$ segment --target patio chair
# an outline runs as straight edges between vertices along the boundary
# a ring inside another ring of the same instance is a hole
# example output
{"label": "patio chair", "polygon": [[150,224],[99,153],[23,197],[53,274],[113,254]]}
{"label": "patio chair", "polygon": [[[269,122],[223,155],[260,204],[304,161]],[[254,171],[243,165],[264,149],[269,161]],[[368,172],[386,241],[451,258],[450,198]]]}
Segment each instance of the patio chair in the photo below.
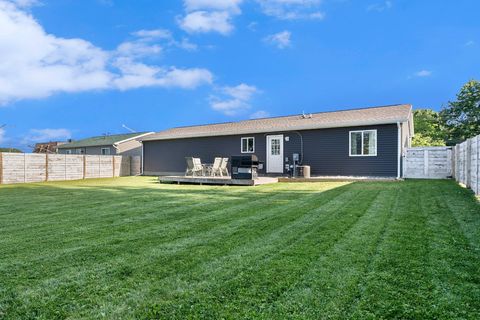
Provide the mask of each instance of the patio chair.
{"label": "patio chair", "polygon": [[229,158],[223,158],[222,163],[220,168],[222,175],[226,176],[230,176],[229,175],[227,164],[228,165]]}
{"label": "patio chair", "polygon": [[199,174],[200,176],[204,176],[205,174],[205,169],[201,162],[201,159],[199,158],[195,158],[194,156],[193,161],[194,166],[195,170],[195,173]]}
{"label": "patio chair", "polygon": [[185,174],[185,176],[189,176],[201,175],[203,174],[203,169],[201,165],[200,164],[200,168],[197,164],[196,166],[196,162],[198,162],[194,160],[198,158],[188,157],[186,157],[187,167]]}
{"label": "patio chair", "polygon": [[213,176],[220,175],[218,176],[223,176],[223,174],[221,170],[222,158],[218,157],[216,157],[213,164],[211,168],[210,175]]}

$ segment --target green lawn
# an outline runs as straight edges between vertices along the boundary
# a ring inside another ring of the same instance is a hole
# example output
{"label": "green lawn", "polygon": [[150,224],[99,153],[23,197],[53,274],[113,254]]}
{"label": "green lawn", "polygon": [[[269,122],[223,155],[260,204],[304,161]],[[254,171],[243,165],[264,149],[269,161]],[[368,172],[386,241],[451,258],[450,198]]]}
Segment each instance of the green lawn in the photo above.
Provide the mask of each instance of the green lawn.
{"label": "green lawn", "polygon": [[278,184],[255,187],[223,187],[160,185],[151,177],[132,177],[114,179],[8,186],[0,186],[0,318],[13,319],[141,318],[183,319],[188,318],[215,319],[312,319],[377,318],[436,319],[480,319],[480,206],[471,192],[450,181],[362,182],[334,182],[295,184]]}

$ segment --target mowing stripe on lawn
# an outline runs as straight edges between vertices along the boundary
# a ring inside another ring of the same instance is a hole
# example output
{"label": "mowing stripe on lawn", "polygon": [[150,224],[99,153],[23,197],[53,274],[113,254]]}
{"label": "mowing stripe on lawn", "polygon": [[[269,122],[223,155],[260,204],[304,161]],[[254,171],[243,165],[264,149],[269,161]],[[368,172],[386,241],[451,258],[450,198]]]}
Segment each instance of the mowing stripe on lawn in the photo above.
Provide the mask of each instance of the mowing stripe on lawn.
{"label": "mowing stripe on lawn", "polygon": [[[144,264],[148,265],[150,260],[154,260],[158,257],[164,258],[164,254],[173,255],[172,260],[177,255],[188,250],[193,246],[199,246],[204,243],[209,242],[201,242],[200,239],[218,241],[220,235],[230,235],[234,230],[257,221],[268,226],[271,220],[279,220],[281,212],[287,212],[291,209],[311,205],[308,199],[316,197],[316,194],[311,193],[298,198],[298,194],[294,194],[289,196],[295,202],[285,207],[281,210],[267,208],[262,215],[254,215],[255,209],[248,207],[237,208],[237,212],[227,214],[224,209],[212,211],[212,215],[218,215],[223,212],[225,215],[211,221],[206,226],[207,228],[202,229],[196,220],[191,223],[198,228],[193,230],[187,229],[181,234],[178,232],[182,229],[174,230],[165,229],[165,233],[153,238],[143,238],[141,246],[136,246],[133,250],[141,252],[147,260]],[[124,261],[126,255],[132,263],[139,259],[136,255],[131,256],[134,252],[122,251],[122,255],[116,255],[115,260]],[[144,241],[152,240],[155,245],[153,249],[146,251],[140,250],[143,246],[149,248],[150,243]],[[103,252],[98,258],[107,257],[106,261],[111,261],[111,257],[107,256]],[[122,245],[117,248],[111,250],[118,252]],[[97,258],[94,262],[101,262]],[[271,200],[268,205],[272,205]],[[239,233],[238,237],[243,237]],[[104,268],[108,269],[109,265]],[[225,224],[221,224],[222,220]]]}
{"label": "mowing stripe on lawn", "polygon": [[[162,269],[155,272],[160,272],[160,275],[155,274],[157,277],[161,275],[162,271],[167,271],[172,273],[179,272],[178,267],[182,267],[181,266],[175,266],[175,265],[170,269],[166,263],[166,261],[162,261],[161,265],[160,265]],[[173,256],[171,257],[172,263],[177,263],[177,264],[183,260],[177,260],[181,258],[177,256]],[[277,217],[277,221],[279,213],[278,210],[271,210],[271,214],[270,214],[274,219],[276,215]],[[306,201],[302,201],[305,199],[298,199],[297,202],[304,203],[307,205],[310,202]],[[222,240],[221,239],[221,238],[214,235],[209,236],[214,240],[217,238],[220,239],[221,240],[216,240],[217,242]],[[263,219],[262,223],[268,225],[269,222],[267,220]],[[87,279],[89,278],[88,274],[84,275],[83,273],[81,277],[87,277]],[[188,256],[192,252],[187,251],[184,253]],[[93,269],[97,275],[98,274],[98,270],[94,267]],[[206,258],[202,255],[197,258],[197,260],[199,259]],[[143,273],[150,274],[147,270],[142,270]],[[285,212],[289,212],[289,208],[285,208]],[[75,282],[76,283],[81,282],[78,278]],[[63,288],[59,288],[60,292]],[[220,230],[224,227],[219,227]],[[83,286],[80,286],[80,291],[82,287]],[[226,232],[227,236],[229,232]],[[156,270],[152,270],[153,273]],[[71,288],[67,290],[71,291]],[[310,196],[308,197],[312,196],[314,195],[308,195]],[[295,207],[293,206],[293,204],[291,208]],[[187,247],[184,251],[188,249]],[[171,252],[174,253],[176,252]],[[147,258],[148,260],[148,255]],[[96,293],[91,293],[94,294]]]}
{"label": "mowing stripe on lawn", "polygon": [[[113,211],[111,207],[101,208],[106,214],[99,214],[97,209],[93,218],[88,215],[93,213],[89,211],[81,217],[77,219],[68,219],[68,221],[59,221],[57,225],[46,222],[43,225],[43,229],[36,225],[35,228],[35,233],[28,232],[22,239],[22,243],[31,239],[30,245],[35,246],[42,242],[42,239],[46,239],[47,244],[52,234],[42,231],[46,230],[55,233],[60,229],[67,235],[68,229],[62,228],[66,222],[71,226],[73,221],[74,222],[82,225],[78,227],[74,223],[72,233],[84,241],[88,239],[97,239],[99,236],[111,234],[113,226],[124,225],[131,229],[133,227],[131,221],[122,221],[110,224],[107,230],[101,222],[109,221],[111,216],[119,215],[118,209]],[[174,210],[164,210],[159,214],[156,210],[165,208],[155,206],[155,203],[142,207],[141,211],[131,207],[128,212],[136,216],[143,216],[147,215],[153,219],[159,220],[163,223],[169,221],[174,225],[183,224],[182,217],[186,217],[185,220],[189,220],[193,214],[201,214],[205,212],[209,212],[214,208],[219,206],[214,199],[213,201],[201,202],[190,205],[176,205]],[[232,203],[227,202],[222,205],[224,207],[237,204],[242,207],[246,207],[257,202],[266,202],[270,198],[280,197],[280,194],[271,193],[266,196],[256,195],[250,199],[240,199]],[[91,235],[89,238],[82,234],[82,230],[88,231]],[[8,237],[0,241],[5,247],[8,243]],[[153,221],[144,221],[148,228],[151,226]],[[79,240],[68,234],[70,241]],[[55,242],[64,249],[65,242],[61,243]],[[33,226],[26,226],[25,230],[29,231]],[[72,212],[85,207],[79,207],[75,209],[70,209]],[[16,236],[20,230],[7,230],[14,231]],[[11,237],[14,239],[20,239],[17,237]],[[164,224],[165,228],[170,227]],[[168,221],[163,219],[168,217]],[[41,238],[38,234],[42,234]]]}
{"label": "mowing stripe on lawn", "polygon": [[310,266],[309,271],[303,275],[296,285],[282,295],[283,296],[268,308],[269,317],[274,318],[287,315],[293,317],[317,318],[321,317],[326,318],[331,314],[343,314],[345,318],[348,318],[350,310],[360,295],[361,282],[363,274],[367,271],[381,241],[387,224],[391,216],[392,207],[396,205],[399,195],[396,191],[389,188],[385,190],[381,190],[378,196],[365,214],[361,217],[353,228],[329,250]]}
{"label": "mowing stripe on lawn", "polygon": [[429,190],[425,190],[423,184],[414,184],[407,193],[404,187],[399,201],[399,205],[395,208],[391,221],[386,230],[384,240],[380,245],[378,254],[372,264],[372,268],[365,276],[362,295],[351,317],[360,319],[380,316],[388,318],[419,319],[426,319],[433,313],[425,313],[434,297],[431,283],[424,280],[429,279],[428,270],[429,243],[431,235],[427,227],[429,217],[429,213],[418,209]]}
{"label": "mowing stripe on lawn", "polygon": [[[205,290],[200,287],[193,290],[180,290],[180,297],[175,297],[166,305],[156,305],[153,310],[167,312],[162,316],[180,318],[188,316],[189,312],[197,312],[202,314],[212,308],[217,308],[222,305],[222,309],[226,314],[216,315],[216,317],[226,316],[229,312],[233,312],[230,316],[243,317],[234,310],[228,310],[230,305],[251,307],[256,303],[268,303],[289,286],[291,281],[306,268],[311,259],[337,241],[337,236],[339,237],[350,228],[363,213],[363,206],[358,206],[352,198],[344,204],[339,208],[332,208],[331,215],[317,215],[310,213],[310,217],[319,218],[318,221],[305,219],[305,223],[300,225],[306,227],[306,231],[292,230],[292,235],[283,246],[276,246],[276,251],[272,250],[265,253],[260,252],[257,256],[245,257],[233,264],[234,269],[232,273],[205,272],[200,274],[197,280],[199,284],[204,283],[204,279],[210,275],[214,277],[214,282],[208,282],[209,286]],[[196,303],[193,310],[182,310],[177,308],[176,299],[187,300],[195,299]],[[296,252],[296,259],[294,263],[286,265],[278,263],[279,258],[289,256]],[[370,194],[365,197],[364,205],[369,206],[369,199],[373,200],[376,194]],[[341,214],[349,212],[355,206],[360,210],[355,214]],[[319,240],[324,238],[331,240],[323,242]],[[318,208],[317,213],[321,213],[324,211]],[[262,288],[269,287],[268,293]],[[248,282],[248,289],[243,283]],[[172,289],[177,285],[174,281]],[[249,275],[256,275],[251,279]],[[312,244],[318,244],[317,248]],[[299,256],[299,252],[305,253]],[[253,316],[252,314],[242,316]],[[193,280],[189,279],[188,284]],[[255,284],[255,280],[260,281]],[[241,269],[237,270],[240,265]]]}

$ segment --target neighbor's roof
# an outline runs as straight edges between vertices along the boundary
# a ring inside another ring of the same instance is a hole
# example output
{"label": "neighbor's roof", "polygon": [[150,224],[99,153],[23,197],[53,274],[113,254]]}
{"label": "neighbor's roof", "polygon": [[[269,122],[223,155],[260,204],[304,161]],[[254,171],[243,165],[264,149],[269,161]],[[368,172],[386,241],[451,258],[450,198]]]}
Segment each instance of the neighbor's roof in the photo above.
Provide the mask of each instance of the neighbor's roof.
{"label": "neighbor's roof", "polygon": [[98,136],[80,140],[74,141],[70,143],[60,145],[58,148],[61,149],[75,148],[84,147],[103,146],[112,145],[119,142],[141,136],[147,134],[145,131],[141,133],[137,133],[119,134],[114,135]]}
{"label": "neighbor's roof", "polygon": [[328,128],[386,124],[401,122],[405,122],[410,121],[412,106],[408,104],[397,105],[346,110],[327,112],[323,112],[305,115],[298,115],[268,118],[206,125],[173,128],[143,137],[138,140],[145,141],[174,139],[196,137],[201,137],[244,134],[290,131]]}

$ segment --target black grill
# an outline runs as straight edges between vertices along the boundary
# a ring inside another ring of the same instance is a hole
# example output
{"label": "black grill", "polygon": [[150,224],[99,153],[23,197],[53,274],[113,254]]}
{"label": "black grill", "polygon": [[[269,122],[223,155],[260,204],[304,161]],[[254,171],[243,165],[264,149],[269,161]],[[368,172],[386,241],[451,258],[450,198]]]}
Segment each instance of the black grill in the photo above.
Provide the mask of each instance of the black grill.
{"label": "black grill", "polygon": [[240,156],[231,156],[231,163],[232,179],[257,179],[257,172],[259,163],[258,159],[256,155],[244,155]]}

